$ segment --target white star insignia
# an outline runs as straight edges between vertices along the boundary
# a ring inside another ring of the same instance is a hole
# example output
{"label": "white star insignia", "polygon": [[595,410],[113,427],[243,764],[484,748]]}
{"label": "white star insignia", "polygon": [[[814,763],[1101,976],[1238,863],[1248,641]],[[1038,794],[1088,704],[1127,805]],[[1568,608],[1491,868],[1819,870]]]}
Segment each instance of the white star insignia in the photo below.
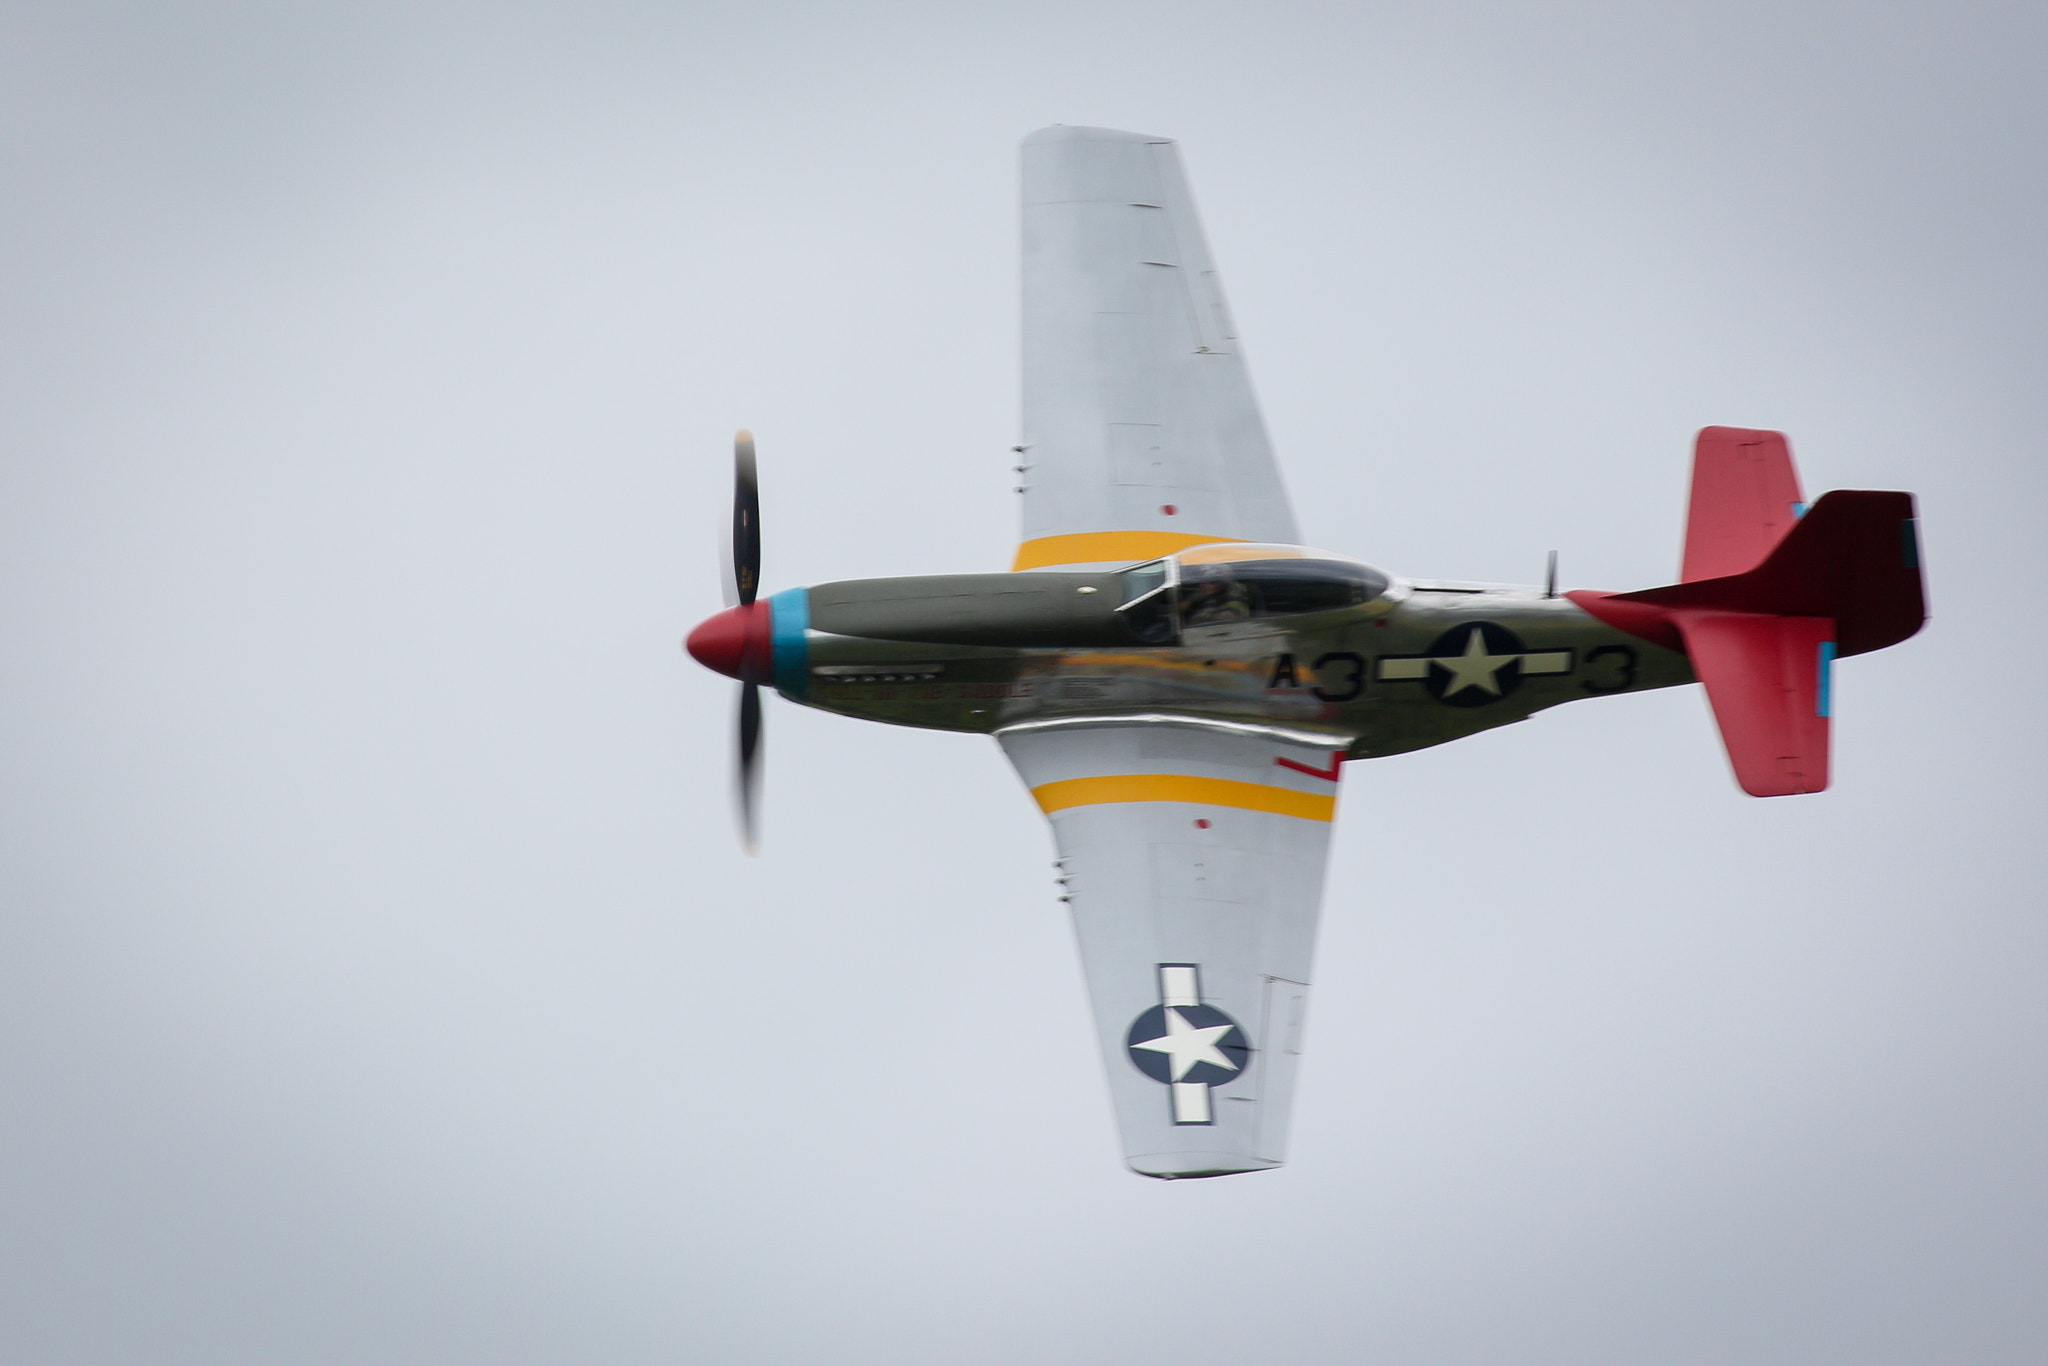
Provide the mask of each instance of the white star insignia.
{"label": "white star insignia", "polygon": [[1208,1063],[1233,1071],[1239,1068],[1215,1046],[1215,1041],[1235,1027],[1228,1023],[1200,1028],[1191,1025],[1176,1009],[1169,1007],[1164,1011],[1168,1034],[1150,1041],[1134,1043],[1131,1047],[1168,1054],[1171,1063],[1170,1078],[1177,1083],[1198,1063]]}
{"label": "white star insignia", "polygon": [[1503,693],[1495,676],[1501,668],[1520,657],[1516,654],[1494,655],[1486,653],[1483,630],[1476,625],[1471,628],[1463,653],[1457,656],[1433,656],[1431,662],[1444,668],[1452,675],[1441,696],[1448,698],[1467,688],[1476,687],[1495,695]]}

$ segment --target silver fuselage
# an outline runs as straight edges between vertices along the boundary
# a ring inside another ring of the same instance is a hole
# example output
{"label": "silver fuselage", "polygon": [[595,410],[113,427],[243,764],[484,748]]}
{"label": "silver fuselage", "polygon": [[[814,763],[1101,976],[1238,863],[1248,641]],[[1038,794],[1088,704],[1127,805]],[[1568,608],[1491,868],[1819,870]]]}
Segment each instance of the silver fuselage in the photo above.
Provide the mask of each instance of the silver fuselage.
{"label": "silver fuselage", "polygon": [[982,733],[1053,719],[1154,713],[1288,727],[1329,737],[1357,759],[1424,748],[1514,721],[1567,701],[1693,682],[1686,656],[1604,625],[1570,602],[1537,588],[1396,582],[1371,606],[1301,617],[1182,627],[1171,644],[1024,648],[878,639],[812,630],[801,670],[778,668],[778,685],[790,699],[826,711],[904,726]]}

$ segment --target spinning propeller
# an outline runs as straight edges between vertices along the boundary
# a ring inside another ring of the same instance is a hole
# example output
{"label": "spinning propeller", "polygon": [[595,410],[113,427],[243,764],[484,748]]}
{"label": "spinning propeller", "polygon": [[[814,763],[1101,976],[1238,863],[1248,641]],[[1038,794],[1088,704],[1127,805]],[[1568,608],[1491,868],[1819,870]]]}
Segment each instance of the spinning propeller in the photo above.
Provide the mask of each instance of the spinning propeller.
{"label": "spinning propeller", "polygon": [[736,776],[736,808],[743,840],[750,853],[756,848],[757,779],[762,731],[760,684],[773,675],[770,604],[757,602],[760,563],[759,508],[754,442],[751,432],[743,428],[735,436],[735,482],[732,524],[726,548],[727,579],[724,585],[727,609],[701,623],[687,638],[686,648],[701,664],[739,680],[741,685]]}

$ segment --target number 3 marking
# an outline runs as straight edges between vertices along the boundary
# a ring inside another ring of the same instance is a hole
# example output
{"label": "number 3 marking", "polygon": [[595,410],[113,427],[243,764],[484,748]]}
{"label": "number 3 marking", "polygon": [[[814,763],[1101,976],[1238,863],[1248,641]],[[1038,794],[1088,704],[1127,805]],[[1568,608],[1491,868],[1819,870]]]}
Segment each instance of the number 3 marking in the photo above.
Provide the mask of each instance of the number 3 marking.
{"label": "number 3 marking", "polygon": [[1590,667],[1603,658],[1615,658],[1618,677],[1616,681],[1603,683],[1588,679],[1581,686],[1590,693],[1610,693],[1626,690],[1635,684],[1638,657],[1634,648],[1625,645],[1609,644],[1590,650],[1585,657],[1586,664]]}
{"label": "number 3 marking", "polygon": [[1348,685],[1343,691],[1334,692],[1327,691],[1319,684],[1311,690],[1315,696],[1323,700],[1335,703],[1347,702],[1358,697],[1363,690],[1364,662],[1362,656],[1353,652],[1345,651],[1328,653],[1316,659],[1311,667],[1313,673],[1320,681],[1325,664],[1342,662],[1350,665],[1349,671],[1343,682]]}

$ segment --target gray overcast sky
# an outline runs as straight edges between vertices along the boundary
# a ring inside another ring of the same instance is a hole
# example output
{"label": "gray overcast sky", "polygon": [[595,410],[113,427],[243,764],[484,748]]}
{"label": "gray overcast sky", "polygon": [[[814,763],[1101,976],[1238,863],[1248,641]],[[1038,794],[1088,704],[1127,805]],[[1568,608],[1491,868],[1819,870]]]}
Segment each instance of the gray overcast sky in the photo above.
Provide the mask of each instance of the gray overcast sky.
{"label": "gray overcast sky", "polygon": [[[0,17],[4,157],[0,721],[0,1357],[24,1363],[1169,1363],[2034,1363],[2045,1355],[2042,628],[2027,609],[2042,547],[2048,10],[2026,3],[932,3],[582,4],[13,4]],[[1788,429],[1808,487],[1910,488],[1920,494],[1935,619],[1918,639],[1840,669],[1835,791],[1759,802],[1734,789],[1697,688],[1610,701],[1347,773],[1292,1160],[1280,1173],[1165,1185],[1123,1173],[1042,822],[990,743],[858,724],[771,701],[765,855],[739,855],[725,805],[733,687],[685,661],[676,639],[712,609],[731,428],[760,433],[769,588],[851,576],[1003,567],[1014,542],[1016,140],[1053,121],[1137,128],[1180,138],[1307,535],[1400,573],[1534,581],[1555,546],[1569,586],[1649,587],[1674,573],[1691,432],[1708,422]]]}

